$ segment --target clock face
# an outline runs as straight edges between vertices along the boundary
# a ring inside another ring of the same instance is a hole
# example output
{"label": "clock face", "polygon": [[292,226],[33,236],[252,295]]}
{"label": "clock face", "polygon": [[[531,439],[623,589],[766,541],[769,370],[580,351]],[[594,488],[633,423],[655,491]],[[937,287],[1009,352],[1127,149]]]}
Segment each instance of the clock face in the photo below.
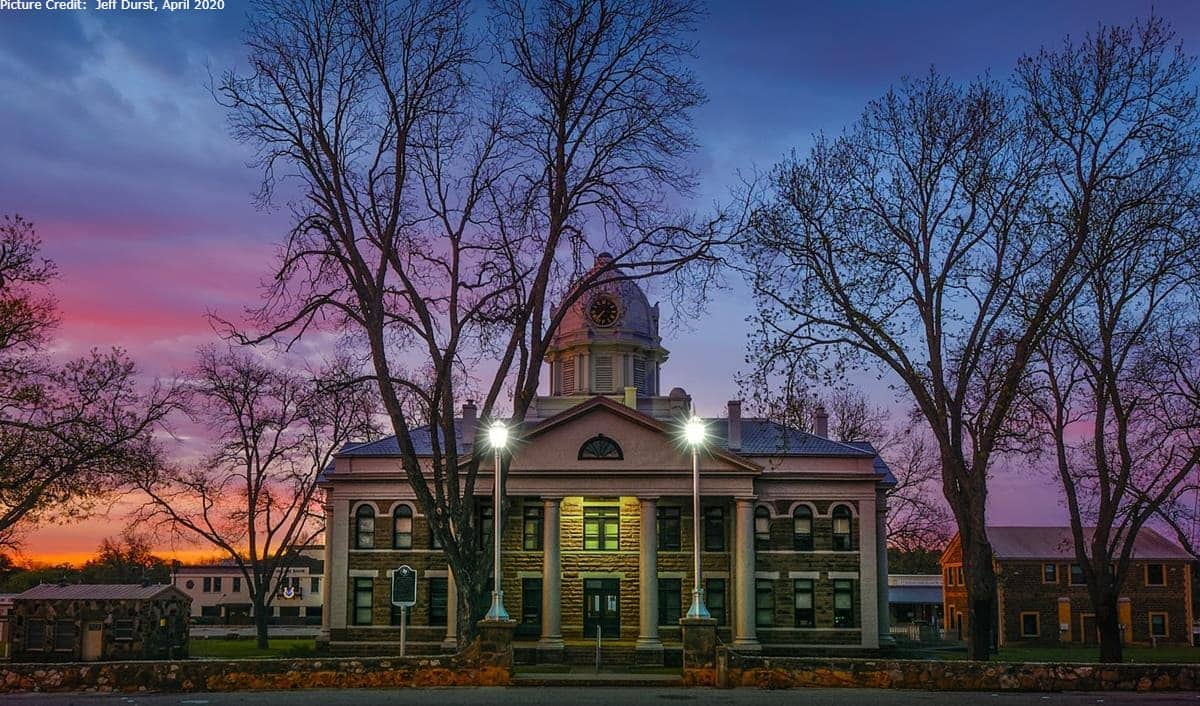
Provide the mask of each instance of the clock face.
{"label": "clock face", "polygon": [[593,298],[589,311],[589,316],[594,323],[600,326],[610,326],[616,322],[619,312],[617,304],[611,297],[605,295],[601,295]]}

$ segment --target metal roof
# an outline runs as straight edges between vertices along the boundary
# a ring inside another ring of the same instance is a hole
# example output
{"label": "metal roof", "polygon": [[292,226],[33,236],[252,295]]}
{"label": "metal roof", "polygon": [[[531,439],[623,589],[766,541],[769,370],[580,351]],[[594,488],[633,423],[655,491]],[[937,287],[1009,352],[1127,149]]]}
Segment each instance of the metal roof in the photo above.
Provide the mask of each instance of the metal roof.
{"label": "metal roof", "polygon": [[179,592],[169,584],[155,584],[144,586],[140,584],[72,584],[64,585],[43,583],[15,596],[14,600],[42,599],[51,600],[144,600],[156,598],[166,592]]}
{"label": "metal roof", "polygon": [[[995,557],[999,559],[1052,559],[1075,560],[1073,533],[1070,527],[1000,527],[988,526],[987,532]],[[1194,560],[1192,555],[1151,528],[1143,527],[1136,538],[1131,557],[1136,559]],[[1095,528],[1084,528],[1085,541],[1090,542]]]}
{"label": "metal roof", "polygon": [[943,600],[943,591],[941,585],[937,586],[893,586],[888,588],[888,603],[893,604],[941,604]]}

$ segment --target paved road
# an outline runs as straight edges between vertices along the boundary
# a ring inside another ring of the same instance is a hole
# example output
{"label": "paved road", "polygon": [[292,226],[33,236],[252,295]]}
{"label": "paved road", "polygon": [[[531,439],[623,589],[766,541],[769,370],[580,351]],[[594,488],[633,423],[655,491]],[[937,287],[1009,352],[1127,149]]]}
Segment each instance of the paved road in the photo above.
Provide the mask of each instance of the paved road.
{"label": "paved road", "polygon": [[0,703],[20,703],[35,706],[126,704],[133,706],[286,706],[362,706],[372,704],[411,704],[415,706],[483,706],[487,705],[558,706],[562,704],[586,706],[628,706],[635,704],[698,706],[741,704],[749,706],[795,704],[806,706],[843,706],[853,704],[867,704],[871,706],[896,706],[912,704],[919,706],[963,706],[1009,706],[1033,704],[1038,706],[1131,705],[1200,704],[1200,693],[1139,694],[1123,693],[1004,694],[835,689],[831,690],[802,689],[774,691],[748,689],[730,690],[663,688],[618,688],[479,688],[383,691],[359,690],[264,692],[249,692],[222,694],[118,695],[50,695],[0,696]]}

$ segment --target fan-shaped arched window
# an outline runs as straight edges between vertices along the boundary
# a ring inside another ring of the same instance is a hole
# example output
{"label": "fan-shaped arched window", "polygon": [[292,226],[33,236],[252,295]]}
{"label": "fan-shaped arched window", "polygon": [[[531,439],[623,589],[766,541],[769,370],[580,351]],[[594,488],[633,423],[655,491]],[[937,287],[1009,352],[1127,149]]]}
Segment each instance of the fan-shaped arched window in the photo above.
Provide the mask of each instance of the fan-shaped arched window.
{"label": "fan-shaped arched window", "polygon": [[849,551],[853,549],[852,532],[852,517],[851,510],[845,505],[836,506],[832,513],[833,527],[832,525],[833,550]]}
{"label": "fan-shaped arched window", "polygon": [[578,460],[623,460],[623,453],[621,447],[613,440],[600,434],[587,440],[580,448],[578,454]]}
{"label": "fan-shaped arched window", "polygon": [[375,513],[373,507],[365,503],[356,510],[355,537],[354,545],[356,549],[370,549],[374,547]]}
{"label": "fan-shaped arched window", "polygon": [[813,547],[813,514],[810,507],[806,505],[798,505],[793,512],[793,548],[798,551],[811,551]]}
{"label": "fan-shaped arched window", "polygon": [[393,548],[398,549],[411,549],[412,545],[413,515],[412,510],[407,504],[398,504],[393,511]]}

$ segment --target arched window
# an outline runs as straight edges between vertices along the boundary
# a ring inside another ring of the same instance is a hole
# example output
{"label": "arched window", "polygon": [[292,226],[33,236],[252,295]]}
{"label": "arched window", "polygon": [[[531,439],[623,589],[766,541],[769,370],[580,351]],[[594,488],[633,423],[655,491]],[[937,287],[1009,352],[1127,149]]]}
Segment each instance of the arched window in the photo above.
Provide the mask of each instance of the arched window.
{"label": "arched window", "polygon": [[755,548],[760,550],[768,548],[770,540],[770,512],[768,508],[761,505],[755,508],[754,515],[754,532]]}
{"label": "arched window", "polygon": [[375,515],[374,510],[369,504],[362,504],[356,512],[355,535],[354,545],[356,549],[367,549],[374,548]]}
{"label": "arched window", "polygon": [[578,454],[578,460],[623,460],[623,453],[621,447],[613,440],[600,434],[586,441],[580,448]]}
{"label": "arched window", "polygon": [[413,515],[412,510],[408,505],[402,504],[398,504],[393,511],[393,548],[398,549],[412,549],[412,519]]}
{"label": "arched window", "polygon": [[843,551],[853,550],[851,512],[849,508],[844,505],[838,505],[832,512],[833,525],[832,529],[833,549]]}
{"label": "arched window", "polygon": [[806,505],[798,505],[793,512],[793,548],[798,551],[813,551],[813,514],[811,508]]}

